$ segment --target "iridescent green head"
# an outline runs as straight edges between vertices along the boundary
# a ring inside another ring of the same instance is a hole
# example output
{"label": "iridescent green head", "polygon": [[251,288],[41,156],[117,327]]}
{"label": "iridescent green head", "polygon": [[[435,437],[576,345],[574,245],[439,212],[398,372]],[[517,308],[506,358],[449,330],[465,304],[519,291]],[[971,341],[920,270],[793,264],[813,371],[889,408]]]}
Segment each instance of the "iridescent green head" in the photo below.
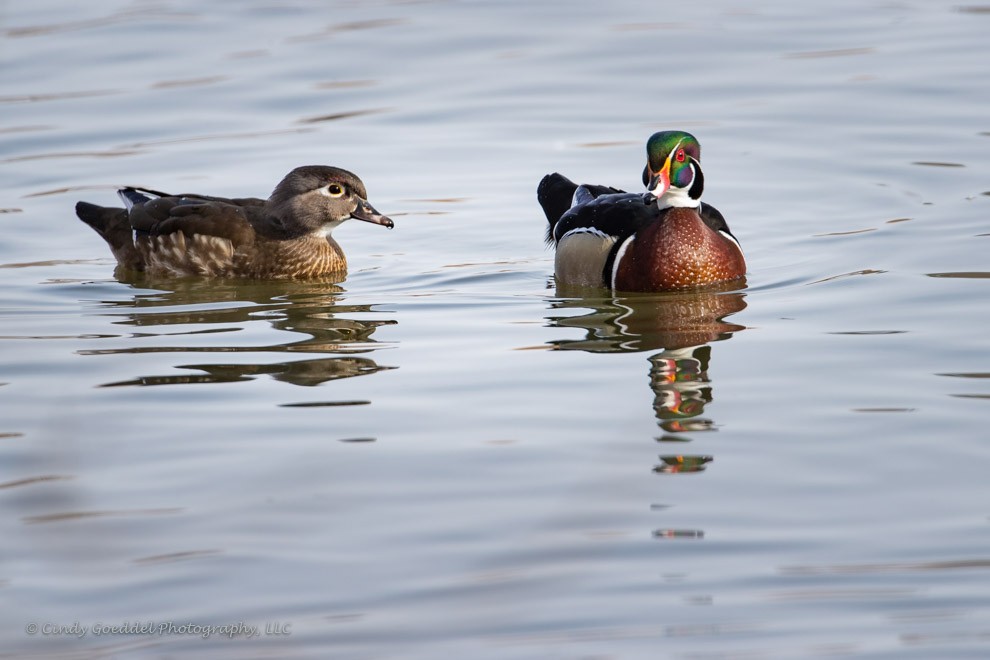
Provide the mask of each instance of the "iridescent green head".
{"label": "iridescent green head", "polygon": [[703,189],[704,181],[700,163],[700,144],[693,135],[682,131],[663,131],[652,134],[647,143],[647,151],[648,161],[643,174],[643,181],[650,193],[658,198],[660,206],[698,207]]}

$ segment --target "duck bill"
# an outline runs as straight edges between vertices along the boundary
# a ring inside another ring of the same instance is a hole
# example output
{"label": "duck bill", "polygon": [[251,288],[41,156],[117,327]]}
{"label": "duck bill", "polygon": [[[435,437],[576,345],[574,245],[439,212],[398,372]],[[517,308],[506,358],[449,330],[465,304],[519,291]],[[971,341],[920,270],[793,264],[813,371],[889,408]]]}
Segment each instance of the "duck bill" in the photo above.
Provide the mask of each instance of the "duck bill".
{"label": "duck bill", "polygon": [[352,218],[363,221],[384,226],[390,229],[395,225],[390,218],[381,214],[364,199],[358,199],[358,203],[356,208],[351,214]]}
{"label": "duck bill", "polygon": [[668,158],[663,167],[659,172],[651,172],[648,185],[648,191],[659,199],[670,187],[670,159]]}

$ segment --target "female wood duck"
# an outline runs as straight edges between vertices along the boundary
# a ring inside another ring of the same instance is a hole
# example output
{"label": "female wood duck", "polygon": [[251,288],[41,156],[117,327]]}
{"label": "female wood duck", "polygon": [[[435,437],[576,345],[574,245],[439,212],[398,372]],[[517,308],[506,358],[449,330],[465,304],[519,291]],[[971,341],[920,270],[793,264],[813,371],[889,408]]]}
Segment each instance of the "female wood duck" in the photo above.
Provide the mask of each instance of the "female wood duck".
{"label": "female wood duck", "polygon": [[306,166],[293,169],[276,187],[268,200],[252,198],[230,199],[201,195],[172,195],[141,188],[126,187],[118,191],[127,208],[106,208],[83,202],[76,204],[76,214],[106,240],[118,262],[118,269],[144,272],[156,277],[185,276],[232,277],[267,279],[320,277],[347,273],[346,257],[330,232],[350,217],[391,228],[394,222],[376,211],[368,202],[365,186],[357,176],[345,170],[326,166]]}
{"label": "female wood duck", "polygon": [[671,291],[710,285],[743,278],[746,268],[741,248],[719,211],[700,200],[704,184],[700,161],[700,145],[695,137],[683,131],[664,131],[653,134],[647,142],[648,161],[643,173],[643,181],[647,188],[646,194],[627,193],[607,186],[579,185],[556,173],[545,176],[538,187],[538,198],[549,222],[547,241],[556,246],[555,275],[559,284],[609,288],[619,291]]}

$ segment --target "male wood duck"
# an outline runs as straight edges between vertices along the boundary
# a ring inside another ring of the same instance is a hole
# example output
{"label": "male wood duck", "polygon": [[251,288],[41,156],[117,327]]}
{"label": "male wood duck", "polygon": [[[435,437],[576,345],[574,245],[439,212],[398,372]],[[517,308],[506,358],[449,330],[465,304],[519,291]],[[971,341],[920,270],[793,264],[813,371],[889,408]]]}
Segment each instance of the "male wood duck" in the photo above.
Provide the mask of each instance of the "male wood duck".
{"label": "male wood duck", "polygon": [[205,276],[267,279],[310,278],[347,273],[346,256],[330,234],[338,225],[351,218],[393,228],[393,222],[368,204],[365,186],[355,174],[339,168],[324,166],[306,166],[293,169],[276,187],[268,200],[249,198],[230,199],[203,195],[171,195],[143,188],[127,187],[118,191],[127,209],[102,207],[79,201],[75,213],[106,240],[118,262],[118,269],[143,272],[156,277]]}
{"label": "male wood duck", "polygon": [[746,266],[741,248],[718,209],[700,201],[704,183],[700,162],[700,145],[694,135],[681,131],[665,131],[652,134],[647,143],[648,161],[643,173],[646,194],[628,193],[607,186],[577,185],[558,173],[546,175],[538,186],[538,199],[549,221],[547,241],[556,246],[555,275],[559,284],[610,288],[614,290],[654,292],[687,289],[736,280],[745,276]]}

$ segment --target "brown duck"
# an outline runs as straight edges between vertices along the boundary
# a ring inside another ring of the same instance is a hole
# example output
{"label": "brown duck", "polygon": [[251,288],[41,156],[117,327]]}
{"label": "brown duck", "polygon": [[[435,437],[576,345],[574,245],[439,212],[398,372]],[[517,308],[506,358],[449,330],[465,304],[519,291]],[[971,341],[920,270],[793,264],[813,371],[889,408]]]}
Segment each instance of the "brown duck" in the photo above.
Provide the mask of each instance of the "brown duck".
{"label": "brown duck", "polygon": [[108,242],[121,270],[143,272],[156,277],[206,276],[267,279],[320,277],[347,273],[346,256],[330,234],[338,225],[352,218],[393,228],[393,221],[376,211],[368,202],[365,186],[357,176],[345,170],[327,166],[306,166],[293,169],[275,188],[268,200],[249,198],[231,199],[201,195],[173,195],[131,186],[117,191],[127,208],[107,208],[80,201],[76,206],[77,216]]}

